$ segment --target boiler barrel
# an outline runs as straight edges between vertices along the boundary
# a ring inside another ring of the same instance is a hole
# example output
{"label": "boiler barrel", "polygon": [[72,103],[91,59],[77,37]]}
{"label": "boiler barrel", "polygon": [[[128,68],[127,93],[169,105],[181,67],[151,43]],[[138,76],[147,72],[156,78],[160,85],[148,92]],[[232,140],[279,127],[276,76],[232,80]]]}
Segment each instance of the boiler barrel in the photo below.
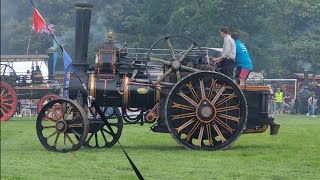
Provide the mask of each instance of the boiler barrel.
{"label": "boiler barrel", "polygon": [[104,107],[108,106],[119,107],[125,107],[136,108],[149,109],[153,107],[156,103],[160,101],[160,92],[154,89],[151,84],[145,83],[130,82],[130,77],[129,79],[126,75],[121,78],[100,79],[96,78],[94,74],[90,74],[89,77],[88,86],[89,94],[95,98],[96,103],[100,106]]}

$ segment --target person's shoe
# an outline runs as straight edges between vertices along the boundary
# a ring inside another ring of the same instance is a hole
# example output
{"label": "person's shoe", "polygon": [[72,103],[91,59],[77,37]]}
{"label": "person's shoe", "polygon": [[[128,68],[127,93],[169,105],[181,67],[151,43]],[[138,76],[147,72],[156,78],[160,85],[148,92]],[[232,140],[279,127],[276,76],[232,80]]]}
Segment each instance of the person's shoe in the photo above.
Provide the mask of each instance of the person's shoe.
{"label": "person's shoe", "polygon": [[316,117],[314,114],[312,117]]}
{"label": "person's shoe", "polygon": [[271,125],[270,126],[270,135],[277,135],[279,130],[280,126],[279,124],[273,124]]}
{"label": "person's shoe", "polygon": [[309,113],[305,114],[308,116],[309,116]]}

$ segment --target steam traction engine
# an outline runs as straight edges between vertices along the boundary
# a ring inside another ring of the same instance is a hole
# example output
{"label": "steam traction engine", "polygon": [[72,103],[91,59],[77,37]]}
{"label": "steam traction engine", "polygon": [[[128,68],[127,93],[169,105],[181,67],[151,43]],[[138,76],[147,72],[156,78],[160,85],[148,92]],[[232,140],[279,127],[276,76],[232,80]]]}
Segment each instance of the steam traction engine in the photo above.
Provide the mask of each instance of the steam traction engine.
{"label": "steam traction engine", "polygon": [[[29,55],[1,55],[1,71],[0,69],[1,76],[0,87],[1,85],[0,105],[0,121],[6,121],[13,116],[17,109],[22,108],[17,104],[19,104],[18,100],[25,99],[39,99],[36,107],[39,113],[42,106],[51,100],[59,97],[60,90],[60,86],[58,82],[53,79],[53,63],[52,59],[48,60],[49,58],[53,58],[53,53],[47,53],[49,54]],[[17,72],[15,67],[16,63],[25,63],[24,67],[29,64],[32,63],[32,68],[26,72]],[[39,65],[40,63],[45,66],[44,61],[48,61],[48,70],[49,78],[43,76]],[[34,67],[33,64],[33,63],[37,64]]]}
{"label": "steam traction engine", "polygon": [[[267,113],[267,97],[269,93],[269,88],[264,86],[255,86],[239,87],[229,77],[214,71],[214,67],[209,64],[201,47],[193,40],[187,37],[179,35],[173,36],[167,36],[154,43],[147,53],[137,50],[136,54],[130,53],[126,45],[121,49],[117,49],[110,33],[104,45],[98,52],[95,67],[88,68],[87,57],[88,39],[92,6],[85,4],[76,4],[76,56],[73,65],[76,73],[71,73],[69,91],[69,98],[62,98],[51,101],[43,107],[37,118],[37,132],[40,142],[49,150],[61,152],[65,152],[77,150],[82,146],[93,147],[112,147],[120,137],[123,126],[122,117],[118,107],[132,109],[139,108],[143,115],[144,123],[154,123],[152,131],[170,133],[177,142],[190,149],[205,150],[217,150],[227,148],[238,139],[242,133],[249,133],[264,132],[270,123],[273,135],[277,133],[277,128]],[[84,84],[88,89],[83,88]]]}

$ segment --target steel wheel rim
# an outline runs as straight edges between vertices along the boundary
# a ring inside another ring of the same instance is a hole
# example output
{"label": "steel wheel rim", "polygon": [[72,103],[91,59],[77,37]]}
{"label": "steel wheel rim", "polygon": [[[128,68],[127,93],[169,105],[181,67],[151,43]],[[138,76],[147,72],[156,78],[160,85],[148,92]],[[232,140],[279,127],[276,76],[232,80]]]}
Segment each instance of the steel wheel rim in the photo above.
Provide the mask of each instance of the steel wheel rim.
{"label": "steel wheel rim", "polygon": [[[213,150],[226,149],[240,137],[246,122],[247,112],[246,101],[243,94],[236,84],[228,77],[218,73],[208,72],[200,72],[191,74],[182,79],[170,92],[165,105],[166,122],[169,130],[174,139],[188,149],[207,150]],[[199,118],[197,113],[199,113],[198,109],[203,102],[202,99],[209,99],[213,105],[208,105],[215,107],[211,114],[206,112],[207,109],[210,113],[206,105],[203,112],[205,116],[210,115],[208,120],[202,117]],[[211,84],[215,83],[211,92]],[[194,88],[197,83],[199,88]],[[205,94],[205,98],[201,97]],[[191,82],[191,87],[189,82]]]}
{"label": "steel wheel rim", "polygon": [[1,121],[6,121],[11,118],[14,114],[16,110],[17,106],[17,97],[16,93],[12,87],[8,84],[2,81],[1,80],[0,97],[0,117]]}
{"label": "steel wheel rim", "polygon": [[[36,125],[37,133],[39,139],[42,145],[47,149],[51,151],[61,152],[63,153],[77,150],[82,146],[87,136],[89,127],[88,120],[86,115],[83,109],[80,105],[76,103],[71,100],[61,98],[59,99],[53,100],[48,103],[43,107],[38,116]],[[62,115],[58,114],[62,113]]]}

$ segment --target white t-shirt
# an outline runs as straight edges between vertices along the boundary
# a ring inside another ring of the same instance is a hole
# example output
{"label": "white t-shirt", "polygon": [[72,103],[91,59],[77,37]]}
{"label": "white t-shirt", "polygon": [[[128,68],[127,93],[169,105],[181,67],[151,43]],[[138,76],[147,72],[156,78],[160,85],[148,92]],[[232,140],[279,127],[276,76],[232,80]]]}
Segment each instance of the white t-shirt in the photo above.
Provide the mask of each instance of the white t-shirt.
{"label": "white t-shirt", "polygon": [[230,35],[226,35],[228,36],[224,37],[224,41],[222,55],[228,58],[230,58],[234,60],[235,60],[236,54],[236,46],[234,41],[231,37]]}

